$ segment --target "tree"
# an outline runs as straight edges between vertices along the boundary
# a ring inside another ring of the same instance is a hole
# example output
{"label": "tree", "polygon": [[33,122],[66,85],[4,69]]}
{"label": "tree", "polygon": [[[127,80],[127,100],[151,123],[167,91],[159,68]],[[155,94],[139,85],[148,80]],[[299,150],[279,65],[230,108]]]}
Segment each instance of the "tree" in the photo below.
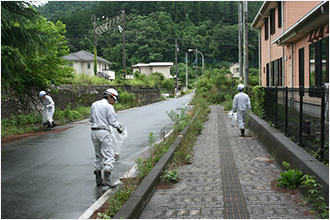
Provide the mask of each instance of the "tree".
{"label": "tree", "polygon": [[61,22],[53,23],[40,16],[27,2],[3,2],[1,10],[2,30],[1,35],[2,39],[1,44],[1,55],[2,67],[1,71],[2,89],[11,88],[20,93],[25,93],[30,86],[45,87],[51,84],[60,84],[64,78],[71,76],[73,69],[68,67],[68,62],[61,57],[70,53],[64,39],[65,27]]}

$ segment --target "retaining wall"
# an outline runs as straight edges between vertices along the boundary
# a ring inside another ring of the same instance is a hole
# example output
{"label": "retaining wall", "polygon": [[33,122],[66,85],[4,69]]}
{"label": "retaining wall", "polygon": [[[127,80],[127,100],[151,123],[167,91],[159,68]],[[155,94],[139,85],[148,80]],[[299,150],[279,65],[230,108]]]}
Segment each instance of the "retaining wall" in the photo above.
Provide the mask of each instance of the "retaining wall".
{"label": "retaining wall", "polygon": [[[88,107],[86,106],[91,106],[94,101],[101,99],[104,91],[109,88],[113,88],[123,90],[131,93],[135,93],[137,101],[142,104],[147,104],[155,102],[161,98],[160,89],[156,88],[151,88],[144,86],[129,86],[131,85],[124,86],[102,85],[63,85],[59,86],[52,86],[48,89],[46,91],[53,99],[55,103],[55,107],[64,110],[71,102],[71,107],[75,107],[78,105]],[[33,113],[41,113],[42,104],[38,95],[40,90],[37,88],[30,88],[30,91],[24,95],[18,96],[12,91],[6,91],[1,94],[1,114],[2,118],[8,118],[12,115],[28,114]]]}

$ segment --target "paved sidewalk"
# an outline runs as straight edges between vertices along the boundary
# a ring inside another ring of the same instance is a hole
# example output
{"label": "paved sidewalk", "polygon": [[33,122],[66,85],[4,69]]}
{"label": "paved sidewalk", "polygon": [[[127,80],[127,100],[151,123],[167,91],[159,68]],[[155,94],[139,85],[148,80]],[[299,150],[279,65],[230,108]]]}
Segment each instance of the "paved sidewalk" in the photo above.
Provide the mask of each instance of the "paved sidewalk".
{"label": "paved sidewalk", "polygon": [[290,218],[297,219],[314,217],[309,214],[309,207],[297,204],[300,200],[298,195],[287,192],[279,192],[274,185],[274,180],[280,177],[280,171],[268,155],[248,130],[246,130],[246,137],[240,137],[240,130],[236,127],[231,126],[227,117],[221,106],[211,106],[211,112],[207,120],[204,124],[204,128],[201,135],[197,139],[193,154],[194,158],[191,164],[180,167],[179,171],[181,178],[180,182],[174,185],[172,189],[157,189],[140,217],[142,219],[195,218],[205,218],[209,219],[214,218],[233,218],[237,219],[242,218],[262,219],[273,218],[279,219],[284,218]]}

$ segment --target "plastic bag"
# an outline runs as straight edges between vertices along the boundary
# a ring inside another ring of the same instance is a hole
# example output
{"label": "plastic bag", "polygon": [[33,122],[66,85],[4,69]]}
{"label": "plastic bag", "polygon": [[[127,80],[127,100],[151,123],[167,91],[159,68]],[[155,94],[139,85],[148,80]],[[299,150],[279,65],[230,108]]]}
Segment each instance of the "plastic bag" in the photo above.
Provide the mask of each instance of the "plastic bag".
{"label": "plastic bag", "polygon": [[233,111],[231,110],[230,110],[227,115],[229,119],[232,119],[233,115]]}
{"label": "plastic bag", "polygon": [[119,122],[123,131],[121,134],[115,128],[111,126],[110,127],[111,138],[113,142],[113,147],[115,154],[119,154],[118,155],[121,153],[121,149],[123,145],[125,140],[126,140],[127,136],[128,135],[127,130],[125,126]]}
{"label": "plastic bag", "polygon": [[48,108],[43,108],[43,119],[42,120],[43,124],[46,124],[49,118],[49,113],[47,109]]}
{"label": "plastic bag", "polygon": [[231,122],[232,126],[235,126],[237,121],[237,113],[233,113],[232,119]]}

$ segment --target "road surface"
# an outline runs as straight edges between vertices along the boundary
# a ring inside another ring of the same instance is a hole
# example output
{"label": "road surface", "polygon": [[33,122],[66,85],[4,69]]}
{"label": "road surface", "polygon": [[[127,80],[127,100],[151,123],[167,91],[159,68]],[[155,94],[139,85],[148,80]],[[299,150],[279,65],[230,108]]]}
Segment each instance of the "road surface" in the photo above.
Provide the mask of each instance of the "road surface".
{"label": "road surface", "polygon": [[[90,136],[90,123],[88,119],[78,122],[56,127],[56,129],[68,128],[61,132],[48,133],[25,140],[2,146],[1,177],[1,218],[8,218],[59,219],[63,218],[68,219],[77,218],[97,200],[107,189],[106,186],[100,189],[96,187],[94,173],[94,151]],[[120,159],[115,165],[112,178],[114,182],[124,175],[135,163],[140,154],[148,150],[148,136],[152,131],[156,140],[160,139],[161,130],[167,132],[171,130],[173,123],[165,112],[168,111],[181,109],[192,99],[193,93],[180,98],[168,100],[123,111],[117,113],[117,119],[125,125],[128,132],[128,136],[121,151]]]}

